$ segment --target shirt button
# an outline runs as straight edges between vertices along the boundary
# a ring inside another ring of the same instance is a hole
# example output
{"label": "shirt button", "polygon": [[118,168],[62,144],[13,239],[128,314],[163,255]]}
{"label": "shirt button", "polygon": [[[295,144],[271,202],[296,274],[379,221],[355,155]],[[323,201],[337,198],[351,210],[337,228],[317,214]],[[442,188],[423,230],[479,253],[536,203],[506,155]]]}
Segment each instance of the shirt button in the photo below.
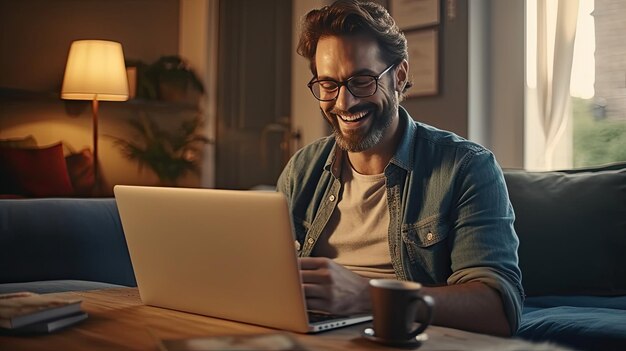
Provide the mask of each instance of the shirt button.
{"label": "shirt button", "polygon": [[329,196],[329,200],[332,202],[334,202],[336,197],[334,196],[336,195],[332,194]]}
{"label": "shirt button", "polygon": [[433,236],[432,232],[429,232],[426,237],[427,241],[429,241],[433,240]]}
{"label": "shirt button", "polygon": [[316,241],[312,238],[310,238],[307,240],[309,244],[312,244]]}

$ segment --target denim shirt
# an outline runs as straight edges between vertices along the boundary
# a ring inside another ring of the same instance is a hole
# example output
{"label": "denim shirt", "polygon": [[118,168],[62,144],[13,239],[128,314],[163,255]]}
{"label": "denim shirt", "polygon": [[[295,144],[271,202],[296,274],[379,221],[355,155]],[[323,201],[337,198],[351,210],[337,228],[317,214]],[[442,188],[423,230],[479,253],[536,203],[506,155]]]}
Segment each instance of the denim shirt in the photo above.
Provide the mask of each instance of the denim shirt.
{"label": "denim shirt", "polygon": [[[500,294],[512,333],[516,332],[521,316],[523,291],[517,253],[519,242],[513,227],[514,215],[501,169],[490,151],[457,135],[414,121],[401,106],[398,114],[405,129],[397,150],[385,169],[387,201],[390,213],[388,237],[392,265],[398,279],[416,281],[428,286],[447,285],[479,281],[497,290]],[[287,198],[293,222],[299,257],[309,256],[336,206],[341,186],[338,169],[340,148],[336,147],[334,137],[330,136],[321,139],[298,151],[289,161],[278,180],[277,187]]]}

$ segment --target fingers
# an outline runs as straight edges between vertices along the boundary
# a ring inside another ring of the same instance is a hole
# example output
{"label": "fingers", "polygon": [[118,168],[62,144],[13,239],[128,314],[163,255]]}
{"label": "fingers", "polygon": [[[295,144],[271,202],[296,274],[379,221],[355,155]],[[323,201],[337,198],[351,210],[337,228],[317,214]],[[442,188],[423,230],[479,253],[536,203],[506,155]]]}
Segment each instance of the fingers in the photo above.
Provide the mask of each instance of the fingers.
{"label": "fingers", "polygon": [[329,312],[330,310],[330,306],[328,300],[327,300],[312,298],[311,299],[307,298],[306,300],[307,308],[308,310],[325,312]]}
{"label": "fingers", "polygon": [[302,283],[319,284],[327,284],[332,282],[331,272],[329,268],[331,262],[333,262],[328,259],[323,257],[308,257],[299,259],[300,265],[300,272],[302,279]]}
{"label": "fingers", "polygon": [[321,299],[328,300],[330,295],[328,290],[325,286],[316,284],[303,284],[303,288],[305,295],[307,299]]}
{"label": "fingers", "polygon": [[360,276],[330,259],[322,257],[307,257],[299,259],[302,282],[308,308],[310,309],[339,314],[349,313],[353,310],[357,311],[366,310],[369,302],[369,296],[364,296],[363,292],[368,284],[367,279]]}
{"label": "fingers", "polygon": [[332,282],[331,275],[328,269],[318,269],[316,270],[301,270],[300,273],[303,283],[318,284],[328,284]]}
{"label": "fingers", "polygon": [[[307,257],[299,259],[301,271],[300,272],[302,280],[304,292],[308,303],[310,299],[318,300],[319,299],[326,300],[330,300],[330,283],[332,282],[330,269],[328,269],[330,260],[322,257]],[[313,302],[316,306],[323,303],[319,301]]]}
{"label": "fingers", "polygon": [[306,303],[308,311],[309,310],[325,312],[330,312],[332,309],[332,301],[329,296],[329,291],[326,286],[314,284],[303,284],[303,289],[305,293]]}
{"label": "fingers", "polygon": [[332,261],[325,257],[303,257],[298,259],[300,264],[300,270],[314,270],[323,268],[327,268]]}

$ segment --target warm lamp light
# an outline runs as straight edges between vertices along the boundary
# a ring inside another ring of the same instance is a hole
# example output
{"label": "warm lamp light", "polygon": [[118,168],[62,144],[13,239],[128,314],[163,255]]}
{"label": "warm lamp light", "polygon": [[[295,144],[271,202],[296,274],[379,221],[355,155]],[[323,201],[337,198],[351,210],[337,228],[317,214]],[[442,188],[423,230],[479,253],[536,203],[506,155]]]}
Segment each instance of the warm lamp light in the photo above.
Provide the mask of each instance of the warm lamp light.
{"label": "warm lamp light", "polygon": [[98,166],[97,137],[98,101],[127,101],[129,96],[129,91],[123,52],[121,44],[117,42],[98,40],[79,40],[72,43],[70,49],[66,66],[61,94],[61,99],[76,100],[92,100],[93,128],[93,147],[94,175],[96,187],[99,187]]}

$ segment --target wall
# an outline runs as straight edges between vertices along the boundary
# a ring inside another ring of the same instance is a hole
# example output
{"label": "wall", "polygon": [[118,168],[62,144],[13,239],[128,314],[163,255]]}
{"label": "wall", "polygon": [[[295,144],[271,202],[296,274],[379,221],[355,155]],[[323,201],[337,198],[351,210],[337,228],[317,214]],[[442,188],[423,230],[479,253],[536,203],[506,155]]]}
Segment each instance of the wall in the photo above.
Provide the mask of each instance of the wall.
{"label": "wall", "polygon": [[59,91],[68,51],[72,41],[79,39],[95,39],[114,40],[122,43],[126,58],[151,62],[164,54],[174,54],[178,52],[178,0],[116,0],[112,1],[94,0],[20,0],[20,1],[0,1],[0,70],[0,86],[35,91]]}
{"label": "wall", "polygon": [[524,168],[524,132],[527,127],[524,120],[525,102],[525,25],[524,21],[525,5],[523,0],[505,2],[494,0],[474,0],[469,3],[468,41],[469,85],[468,119],[469,123],[469,139],[479,143],[492,150],[503,168]]}
{"label": "wall", "polygon": [[[200,107],[204,121],[204,133],[210,140],[215,141],[217,120],[218,76],[218,53],[219,45],[218,41],[219,15],[219,0],[185,0],[180,2],[180,13],[179,54],[186,58],[204,83],[206,93],[200,102]],[[216,156],[215,143],[210,143],[203,149],[202,172],[200,186],[210,188],[215,187],[215,170]]]}
{"label": "wall", "polygon": [[440,40],[441,89],[437,96],[408,99],[403,104],[415,119],[458,134],[483,145],[492,150],[501,166],[505,168],[524,168],[524,106],[525,100],[524,37],[524,0],[507,1],[489,0],[439,0],[442,4],[441,20],[442,34]]}
{"label": "wall", "polygon": [[[163,55],[177,54],[179,49],[179,0],[117,0],[113,1],[93,0],[20,0],[22,1],[0,1],[0,88],[26,92],[20,98],[0,98],[0,138],[20,137],[33,134],[41,145],[48,145],[61,140],[74,150],[91,147],[91,113],[88,102],[65,102],[58,98],[69,47],[72,41],[78,39],[101,39],[118,41],[122,43],[126,59],[151,63]],[[101,102],[99,124],[99,154],[102,174],[109,184],[153,184],[157,182],[157,177],[148,170],[139,173],[137,164],[122,157],[119,150],[115,148],[110,135],[131,139],[125,119],[137,118],[140,113],[147,113],[165,126],[176,126],[178,120],[192,116],[196,113],[186,108],[180,109],[161,104],[147,104],[135,102]],[[197,177],[190,177],[182,180],[181,185],[198,185]],[[68,113],[68,106],[76,111]]]}
{"label": "wall", "polygon": [[294,142],[292,146],[293,151],[314,141],[319,138],[328,134],[328,128],[326,123],[320,113],[319,102],[312,96],[310,91],[306,85],[311,78],[311,73],[308,61],[296,53],[300,30],[299,26],[302,16],[312,9],[321,7],[330,2],[326,0],[294,0],[292,9],[293,13],[292,60],[291,108],[292,126],[292,130],[300,134],[301,138],[299,142]]}
{"label": "wall", "polygon": [[448,1],[440,0],[441,10],[440,15],[439,68],[439,91],[438,95],[412,98],[405,100],[402,104],[408,111],[414,119],[432,125],[436,127],[454,132],[464,137],[468,138],[468,6],[467,1],[459,0],[451,0],[456,4],[451,9],[447,5]]}
{"label": "wall", "polygon": [[524,21],[525,1],[521,0],[506,2],[495,0],[490,0],[490,17],[491,29],[489,39],[491,46],[489,53],[490,59],[490,74],[488,95],[490,100],[489,104],[488,119],[491,143],[488,147],[493,150],[502,167],[507,168],[524,168],[525,82],[525,25]]}

